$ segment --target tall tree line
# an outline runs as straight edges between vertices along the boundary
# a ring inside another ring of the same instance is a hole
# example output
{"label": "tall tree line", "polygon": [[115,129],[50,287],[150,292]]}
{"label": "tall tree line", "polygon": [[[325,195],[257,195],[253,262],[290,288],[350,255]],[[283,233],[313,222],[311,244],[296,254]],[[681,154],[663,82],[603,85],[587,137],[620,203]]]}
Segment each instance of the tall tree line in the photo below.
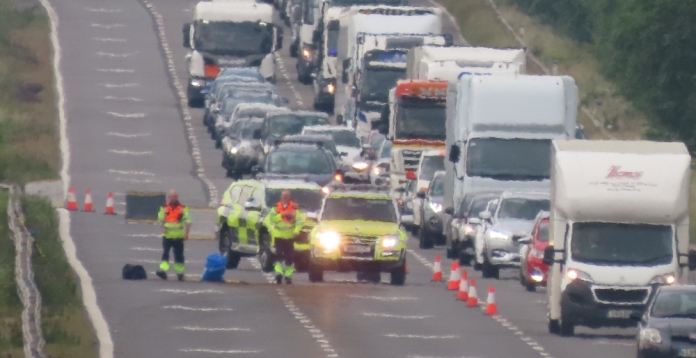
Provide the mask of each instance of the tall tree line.
{"label": "tall tree line", "polygon": [[696,0],[509,0],[521,10],[540,19],[560,30],[577,41],[591,44],[600,62],[603,74],[620,88],[623,95],[633,102],[635,106],[647,114],[652,126],[647,135],[650,139],[684,141],[692,152],[696,154]]}

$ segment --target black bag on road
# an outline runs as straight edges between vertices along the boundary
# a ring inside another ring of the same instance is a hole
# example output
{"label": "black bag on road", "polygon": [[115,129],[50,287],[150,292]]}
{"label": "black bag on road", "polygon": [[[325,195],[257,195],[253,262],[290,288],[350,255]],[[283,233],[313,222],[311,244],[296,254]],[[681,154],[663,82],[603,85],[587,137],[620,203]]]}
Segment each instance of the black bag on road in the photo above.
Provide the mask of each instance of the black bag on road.
{"label": "black bag on road", "polygon": [[126,264],[122,270],[122,275],[123,279],[128,280],[142,280],[147,279],[146,270],[140,265],[136,265]]}

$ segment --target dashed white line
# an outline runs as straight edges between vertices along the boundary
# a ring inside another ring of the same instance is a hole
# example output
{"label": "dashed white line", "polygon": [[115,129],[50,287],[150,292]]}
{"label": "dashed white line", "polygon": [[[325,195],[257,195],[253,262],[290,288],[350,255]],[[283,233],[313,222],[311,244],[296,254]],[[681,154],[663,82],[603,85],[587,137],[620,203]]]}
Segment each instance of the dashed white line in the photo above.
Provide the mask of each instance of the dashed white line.
{"label": "dashed white line", "polygon": [[200,353],[223,354],[255,354],[263,352],[260,350],[221,350],[201,349],[180,349],[181,352],[192,353]]}
{"label": "dashed white line", "polygon": [[108,132],[107,135],[110,136],[126,138],[133,138],[146,137],[151,135],[151,133],[128,133],[112,132]]}
{"label": "dashed white line", "polygon": [[420,299],[416,297],[402,296],[370,296],[352,294],[347,296],[351,298],[363,299],[367,299],[381,301],[385,302],[408,301],[415,301]]}
{"label": "dashed white line", "polygon": [[[162,237],[162,234],[160,233],[152,233],[150,234],[134,234],[124,235],[127,237]],[[158,260],[157,262],[159,262]]]}
{"label": "dashed white line", "polygon": [[122,118],[144,118],[146,114],[142,113],[121,113],[109,111],[110,112],[105,112],[108,114],[115,117]]}
{"label": "dashed white line", "polygon": [[151,155],[153,151],[138,151],[120,150],[112,149],[108,151],[111,153],[122,155],[142,156]]}
{"label": "dashed white line", "polygon": [[175,310],[190,311],[203,312],[215,312],[230,311],[234,311],[234,309],[230,308],[215,308],[197,307],[193,307],[177,305],[171,305],[167,306],[163,306],[162,308],[166,309]]}
{"label": "dashed white line", "polygon": [[104,42],[119,42],[121,43],[126,42],[126,39],[118,38],[102,38],[96,37],[92,39],[97,41]]}
{"label": "dashed white line", "polygon": [[128,101],[137,102],[142,102],[142,99],[133,97],[124,97],[108,96],[104,96],[106,97],[102,97],[106,100]]}
{"label": "dashed white line", "polygon": [[96,13],[115,13],[120,12],[123,10],[116,8],[117,9],[98,8],[86,8],[88,11]]}
{"label": "dashed white line", "polygon": [[129,69],[109,68],[97,68],[97,71],[107,73],[133,73],[136,71],[133,69]]}
{"label": "dashed white line", "polygon": [[435,339],[456,339],[461,338],[460,336],[452,335],[440,335],[442,336],[434,335],[423,335],[403,334],[386,334],[383,336],[391,338],[397,338],[420,339],[430,340]]}
{"label": "dashed white line", "polygon": [[432,318],[432,316],[428,316],[402,315],[396,315],[380,313],[363,312],[363,315],[369,317],[391,318],[402,319],[423,319]]}
{"label": "dashed white line", "polygon": [[134,175],[151,176],[155,176],[155,174],[150,172],[142,171],[121,170],[119,170],[109,169],[109,173],[121,174],[126,175]]}
{"label": "dashed white line", "polygon": [[108,29],[119,28],[121,28],[125,26],[124,24],[115,23],[113,24],[106,24],[92,23],[91,25],[92,27]]}
{"label": "dashed white line", "polygon": [[149,184],[147,183],[156,184],[161,184],[162,182],[163,181],[149,179],[145,179],[139,180],[141,179],[125,178],[118,177],[114,180],[121,182],[138,183],[144,183]]}
{"label": "dashed white line", "polygon": [[175,293],[181,293],[189,295],[197,294],[222,293],[223,293],[223,291],[217,290],[193,290],[173,289],[161,289],[157,290],[160,292]]}
{"label": "dashed white line", "polygon": [[131,88],[139,86],[139,84],[137,83],[128,83],[116,84],[110,83],[106,83],[102,85],[107,88]]}
{"label": "dashed white line", "polygon": [[101,52],[97,52],[97,55],[101,57],[121,58],[131,57],[138,53],[137,52],[127,53],[113,53]]}
{"label": "dashed white line", "polygon": [[144,251],[157,252],[161,252],[162,250],[161,248],[157,248],[141,247],[132,247],[129,249],[136,251]]}
{"label": "dashed white line", "polygon": [[174,329],[180,330],[191,331],[196,331],[219,332],[231,332],[235,331],[246,332],[251,332],[251,329],[247,328],[229,327],[209,327],[190,326],[174,327]]}

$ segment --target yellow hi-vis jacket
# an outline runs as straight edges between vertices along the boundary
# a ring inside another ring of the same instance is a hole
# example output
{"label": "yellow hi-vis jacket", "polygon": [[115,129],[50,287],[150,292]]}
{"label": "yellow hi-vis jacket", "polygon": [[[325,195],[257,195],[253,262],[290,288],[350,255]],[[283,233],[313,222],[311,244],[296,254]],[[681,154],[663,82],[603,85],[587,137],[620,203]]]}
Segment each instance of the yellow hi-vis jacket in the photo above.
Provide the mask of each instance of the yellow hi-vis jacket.
{"label": "yellow hi-vis jacket", "polygon": [[168,202],[165,206],[161,207],[158,216],[158,222],[165,227],[165,232],[163,236],[168,239],[183,239],[185,235],[185,225],[191,224],[191,220],[188,207],[184,206],[180,203],[177,207],[173,207]]}
{"label": "yellow hi-vis jacket", "polygon": [[288,220],[283,218],[281,210],[283,209],[280,203],[273,207],[264,220],[264,225],[269,228],[272,239],[292,239],[301,232],[304,224],[303,220],[303,216],[299,210],[297,205],[292,202],[288,205],[293,205],[293,209],[285,208],[283,212],[293,211],[295,215],[293,219]]}

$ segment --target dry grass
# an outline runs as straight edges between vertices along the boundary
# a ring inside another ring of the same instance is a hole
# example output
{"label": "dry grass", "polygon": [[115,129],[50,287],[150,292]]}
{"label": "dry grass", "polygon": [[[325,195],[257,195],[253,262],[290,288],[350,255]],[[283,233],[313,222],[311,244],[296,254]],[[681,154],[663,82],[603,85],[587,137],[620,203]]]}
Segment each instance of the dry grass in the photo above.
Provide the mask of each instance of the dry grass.
{"label": "dry grass", "polygon": [[15,255],[14,244],[10,237],[10,233],[7,223],[7,203],[8,197],[6,191],[0,191],[0,352],[11,357],[23,357],[23,342],[21,324],[21,318],[22,304],[17,294],[17,288],[14,275],[14,259]]}

